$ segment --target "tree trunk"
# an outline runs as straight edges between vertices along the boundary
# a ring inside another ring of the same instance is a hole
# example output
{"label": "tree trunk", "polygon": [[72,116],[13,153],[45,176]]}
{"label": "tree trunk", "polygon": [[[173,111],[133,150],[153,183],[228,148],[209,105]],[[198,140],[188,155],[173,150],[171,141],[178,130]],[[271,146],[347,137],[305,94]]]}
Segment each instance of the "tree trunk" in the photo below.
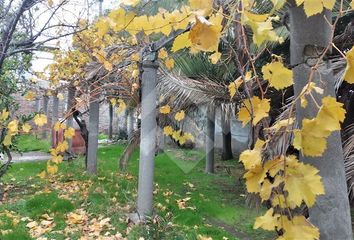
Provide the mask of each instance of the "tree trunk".
{"label": "tree trunk", "polygon": [[[44,95],[43,98],[43,106],[42,110],[44,115],[48,116],[48,111],[49,97],[46,95]],[[47,123],[44,127],[44,129],[42,131],[42,137],[43,139],[47,139],[48,135],[47,134],[47,129],[46,129],[48,125]]]}
{"label": "tree trunk", "polygon": [[87,160],[87,171],[91,174],[96,174],[97,172],[97,150],[98,146],[99,124],[99,97],[97,96],[93,96],[93,92],[95,91],[95,87],[93,85],[91,88],[91,95],[89,107],[89,128],[88,130],[89,134],[88,139]]}
{"label": "tree trunk", "polygon": [[224,114],[221,110],[221,119],[222,137],[222,160],[228,160],[233,159],[232,146],[232,138],[230,126],[230,120],[229,116],[225,116],[225,112]]}
{"label": "tree trunk", "polygon": [[[344,239],[352,239],[352,232],[350,212],[344,168],[342,146],[339,132],[334,132],[328,139],[327,148],[322,157],[305,157],[299,156],[301,160],[318,168],[325,187],[325,195],[319,196],[314,207],[309,209],[310,221],[320,229],[320,240]],[[303,88],[308,82],[312,67],[319,58],[319,54],[331,43],[331,29],[326,20],[331,21],[331,12],[326,10],[324,13],[307,18],[304,12],[303,6],[296,7],[294,2],[290,9],[291,45],[291,66],[297,66],[293,68],[294,76],[294,87],[296,96],[300,93]],[[334,84],[334,78],[328,62],[323,61],[311,80],[318,86],[324,89],[325,93],[322,95],[315,95],[316,101],[320,104],[322,98],[329,95],[335,97]],[[297,108],[297,120],[301,126],[303,118],[312,118],[316,116],[318,109],[310,98],[307,108],[302,108],[298,103]]]}
{"label": "tree trunk", "polygon": [[[76,88],[71,86],[68,88],[67,101],[67,111],[66,109],[67,114],[70,114],[67,119],[67,126],[69,127],[73,127],[73,118],[72,113],[73,115],[74,100],[76,89]],[[71,153],[72,153],[72,139],[69,139],[68,142],[69,147],[68,152]]]}
{"label": "tree trunk", "polygon": [[215,134],[215,107],[211,105],[207,107],[207,115],[206,134],[205,146],[206,152],[206,165],[205,172],[208,173],[214,173],[214,152],[215,146],[214,148]]}
{"label": "tree trunk", "polygon": [[128,140],[132,137],[134,129],[134,109],[128,109],[127,112],[128,110],[127,117],[127,134]]}
{"label": "tree trunk", "polygon": [[[55,93],[53,96],[53,101],[52,118],[52,123],[54,124],[58,121],[59,109],[59,99]],[[57,137],[53,136],[52,137],[52,147],[55,148],[55,140],[53,140]],[[53,134],[57,134],[56,131],[55,131],[51,128],[52,135]]]}
{"label": "tree trunk", "polygon": [[162,153],[163,153],[165,144],[165,136],[163,132],[163,130],[159,125],[157,128],[157,144],[156,149],[157,147],[156,152],[157,154]]}
{"label": "tree trunk", "polygon": [[109,133],[108,131],[109,139],[112,140],[113,138],[113,107],[112,103],[109,103]]}
{"label": "tree trunk", "polygon": [[139,172],[138,195],[137,209],[139,217],[143,219],[147,216],[151,215],[153,211],[153,193],[154,161],[156,142],[156,129],[157,125],[156,120],[156,102],[157,98],[156,93],[156,84],[158,64],[155,62],[145,60],[143,63],[142,86],[141,91],[141,130],[140,151]]}

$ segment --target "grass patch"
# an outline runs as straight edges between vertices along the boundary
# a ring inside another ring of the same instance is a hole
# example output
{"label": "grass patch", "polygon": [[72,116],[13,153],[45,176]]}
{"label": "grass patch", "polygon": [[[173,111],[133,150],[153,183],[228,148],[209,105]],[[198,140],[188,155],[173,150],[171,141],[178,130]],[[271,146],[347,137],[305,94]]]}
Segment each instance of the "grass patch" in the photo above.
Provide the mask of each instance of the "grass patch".
{"label": "grass patch", "polygon": [[107,134],[101,133],[98,135],[98,139],[100,140],[104,140],[109,138],[109,136]]}
{"label": "grass patch", "polygon": [[63,199],[58,198],[58,197],[57,193],[53,192],[49,193],[45,193],[37,195],[27,201],[26,200],[26,205],[25,207],[31,218],[37,218],[46,213],[64,214],[74,210],[74,206],[73,205],[69,200]]}
{"label": "grass patch", "polygon": [[[14,164],[4,179],[5,184],[18,187],[16,191],[10,190],[5,204],[0,205],[0,212],[10,211],[15,215],[37,219],[46,213],[53,217],[55,222],[55,233],[47,233],[43,235],[49,239],[79,239],[83,233],[77,232],[64,234],[63,230],[67,227],[67,214],[81,208],[85,211],[90,220],[94,218],[110,217],[110,224],[115,228],[110,233],[119,232],[129,239],[138,239],[142,236],[146,239],[188,239],[195,240],[199,234],[221,240],[224,236],[230,239],[272,239],[273,235],[260,230],[256,231],[252,229],[255,217],[261,213],[248,208],[244,205],[243,186],[235,181],[242,175],[233,176],[223,173],[212,175],[204,174],[204,156],[202,152],[191,150],[182,150],[170,149],[156,157],[155,166],[155,210],[158,216],[146,225],[131,226],[131,230],[126,236],[127,223],[125,214],[135,211],[139,162],[139,153],[135,151],[129,163],[127,172],[118,172],[118,158],[122,153],[125,147],[117,145],[103,147],[98,150],[98,176],[93,177],[85,173],[83,158],[61,164],[59,172],[56,178],[48,180],[42,180],[35,176],[45,168],[45,163],[41,162],[22,163]],[[0,230],[13,230],[1,237],[0,239],[31,239],[26,224],[21,222],[15,226],[10,223],[6,224],[0,224]],[[5,222],[4,217],[0,213],[0,222]],[[182,200],[186,202],[181,205]]]}
{"label": "grass patch", "polygon": [[23,152],[38,151],[45,152],[49,152],[51,145],[49,141],[40,139],[36,136],[34,135],[27,134],[23,135],[18,135],[16,138],[16,144],[18,151]]}

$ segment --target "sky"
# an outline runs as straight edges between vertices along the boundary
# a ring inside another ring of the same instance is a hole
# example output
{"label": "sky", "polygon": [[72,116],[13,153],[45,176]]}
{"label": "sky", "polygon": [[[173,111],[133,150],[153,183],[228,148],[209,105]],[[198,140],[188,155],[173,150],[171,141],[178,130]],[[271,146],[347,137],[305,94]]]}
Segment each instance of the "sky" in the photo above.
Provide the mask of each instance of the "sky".
{"label": "sky", "polygon": [[[90,22],[98,16],[99,8],[99,4],[98,0],[69,0],[63,9],[59,10],[53,22],[59,22],[69,24],[73,24],[77,23],[78,19],[81,18],[88,19]],[[36,52],[34,56],[34,60],[32,62],[32,70],[36,72],[43,72],[46,66],[52,63],[52,54],[43,52]],[[50,15],[51,11],[49,11],[47,5],[42,5],[38,11],[38,20],[37,22],[38,26],[45,24],[47,20]],[[118,7],[121,1],[117,0],[103,0],[103,12]],[[71,46],[71,42],[72,36],[61,38],[59,46],[63,49],[69,49]],[[50,42],[46,43],[46,46],[57,46],[57,40]],[[55,36],[57,30],[53,30],[53,32],[49,35]],[[54,5],[60,1],[58,0],[54,0]],[[39,41],[44,39],[48,36],[44,36]]]}

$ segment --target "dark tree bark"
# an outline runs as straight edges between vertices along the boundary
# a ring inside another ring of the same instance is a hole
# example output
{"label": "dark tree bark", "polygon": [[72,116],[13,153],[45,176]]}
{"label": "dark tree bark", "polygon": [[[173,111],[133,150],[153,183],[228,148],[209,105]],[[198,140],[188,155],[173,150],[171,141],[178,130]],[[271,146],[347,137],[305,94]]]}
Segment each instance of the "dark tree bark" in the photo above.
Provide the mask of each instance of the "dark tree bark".
{"label": "dark tree bark", "polygon": [[214,144],[215,140],[215,108],[213,105],[209,105],[207,109],[207,114],[206,135],[205,145],[206,155],[206,163],[205,172],[208,173],[214,173],[214,152],[215,148]]}
{"label": "dark tree bark", "polygon": [[85,144],[85,166],[87,170],[87,165],[88,147],[88,140],[89,132],[87,128],[87,126],[85,120],[81,119],[80,116],[81,115],[79,111],[75,109],[73,109],[73,116],[75,120],[79,126],[80,128],[81,136],[83,137]]}
{"label": "dark tree bark", "polygon": [[[48,116],[48,111],[49,97],[46,95],[44,95],[43,98],[43,105],[42,110],[44,115]],[[42,132],[42,137],[43,139],[47,139],[48,137],[48,133],[47,135],[48,130],[47,129],[43,129]],[[46,123],[45,128],[47,128],[49,124],[47,124]]]}
{"label": "dark tree bark", "polygon": [[110,102],[109,104],[109,132],[108,130],[109,139],[112,140],[113,138],[113,106]]}
{"label": "dark tree bark", "polygon": [[[67,119],[67,126],[69,127],[73,127],[73,116],[75,96],[76,88],[72,86],[71,85],[68,89],[67,100],[67,107],[66,111],[69,115]],[[69,139],[68,142],[69,147],[68,152],[71,153],[72,153],[72,139]]]}
{"label": "dark tree bark", "polygon": [[[55,93],[53,96],[53,101],[52,118],[52,123],[54,124],[58,121],[59,111],[59,99]],[[55,136],[52,136],[52,146],[54,149],[55,145],[55,140],[54,142]],[[51,129],[52,134],[56,134],[56,132]]]}
{"label": "dark tree bark", "polygon": [[232,136],[230,126],[230,120],[229,116],[225,116],[225,115],[222,111],[221,113],[221,119],[222,137],[222,160],[228,160],[233,159],[232,146]]}

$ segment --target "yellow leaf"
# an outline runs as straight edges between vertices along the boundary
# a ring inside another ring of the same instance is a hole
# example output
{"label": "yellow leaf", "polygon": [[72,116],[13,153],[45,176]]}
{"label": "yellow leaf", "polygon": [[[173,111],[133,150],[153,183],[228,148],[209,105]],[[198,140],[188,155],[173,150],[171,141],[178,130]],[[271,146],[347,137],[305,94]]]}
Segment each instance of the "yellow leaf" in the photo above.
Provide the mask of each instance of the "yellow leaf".
{"label": "yellow leaf", "polygon": [[245,107],[244,105],[240,110],[238,114],[238,119],[243,122],[242,123],[244,127],[248,122],[250,122],[252,118],[250,113],[253,109],[253,118],[252,122],[255,126],[260,120],[269,115],[270,106],[269,99],[261,99],[256,96],[254,96],[250,101],[246,100],[244,103]]}
{"label": "yellow leaf", "polygon": [[218,63],[220,59],[222,54],[220,52],[217,52],[213,53],[213,54],[209,56],[209,58],[213,64],[217,64],[217,61]]}
{"label": "yellow leaf", "polygon": [[286,1],[287,0],[271,0],[274,6],[274,9],[277,10],[278,10],[283,7]]}
{"label": "yellow leaf", "polygon": [[119,114],[125,111],[126,107],[127,107],[125,102],[121,99],[118,99],[119,106],[118,107],[116,112]]}
{"label": "yellow leaf", "polygon": [[282,224],[282,228],[284,229],[283,239],[287,239],[296,240],[300,239],[307,240],[319,240],[320,238],[320,233],[318,229],[310,223],[307,221],[305,217],[300,215],[301,216],[296,216],[289,220],[286,216],[281,219]]}
{"label": "yellow leaf", "polygon": [[198,240],[213,240],[212,237],[205,236],[198,234],[197,239]]}
{"label": "yellow leaf", "polygon": [[71,127],[70,127],[64,131],[64,136],[66,139],[70,139],[74,137],[75,135],[75,129]]}
{"label": "yellow leaf", "polygon": [[175,61],[173,60],[175,59],[170,58],[169,58],[165,60],[165,65],[169,71],[170,70],[174,68]]}
{"label": "yellow leaf", "polygon": [[36,176],[41,177],[39,178],[44,179],[46,176],[46,171],[43,171]]}
{"label": "yellow leaf", "polygon": [[[109,15],[108,13],[109,23],[111,27],[114,31],[118,32],[126,28],[133,20],[136,15],[132,12],[128,12],[128,13],[122,8],[118,8],[118,9],[110,11]],[[136,42],[132,44],[136,46]]]}
{"label": "yellow leaf", "polygon": [[31,128],[32,128],[30,124],[26,123],[22,125],[22,128],[23,132],[28,133],[30,132]]}
{"label": "yellow leaf", "polygon": [[344,122],[346,112],[343,108],[343,104],[336,101],[336,98],[328,96],[322,99],[322,105],[318,113],[316,118],[319,125],[323,126],[324,129],[328,131],[332,131],[341,130],[341,126],[340,123]]}
{"label": "yellow leaf", "polygon": [[190,31],[189,37],[193,45],[197,48],[203,51],[211,52],[218,51],[218,48],[221,35],[222,26],[214,25],[203,17],[199,16],[196,17],[196,22],[193,26]]}
{"label": "yellow leaf", "polygon": [[55,150],[57,153],[60,152],[66,152],[64,151],[68,150],[68,143],[69,142],[66,141],[62,142],[58,143],[58,144]]}
{"label": "yellow leaf", "polygon": [[104,68],[108,71],[111,72],[113,69],[113,64],[108,61],[104,61],[103,64]]}
{"label": "yellow leaf", "polygon": [[[353,84],[354,82],[354,46],[353,46],[350,51],[347,52],[346,55],[347,64],[346,71],[344,75],[344,79],[349,83]],[[354,0],[352,2],[352,9],[354,5]]]}
{"label": "yellow leaf", "polygon": [[5,146],[10,146],[12,143],[12,136],[9,134],[7,134],[4,138],[3,142],[1,143]]}
{"label": "yellow leaf", "polygon": [[54,157],[53,155],[51,161],[56,164],[60,164],[63,160],[63,156],[59,155],[55,155]]}
{"label": "yellow leaf", "polygon": [[327,141],[325,138],[329,136],[330,132],[325,130],[323,126],[319,125],[316,119],[308,120],[310,119],[304,119],[302,123],[302,130],[294,130],[294,142],[293,144],[296,149],[301,150],[304,155],[307,156],[316,157],[321,156],[327,147]]}
{"label": "yellow leaf", "polygon": [[57,96],[60,101],[63,101],[64,99],[64,95],[62,93],[58,93]]}
{"label": "yellow leaf", "polygon": [[277,175],[279,171],[284,170],[284,164],[285,158],[284,156],[280,156],[271,160],[266,161],[263,166],[265,172],[267,172],[267,174],[273,178]]}
{"label": "yellow leaf", "polygon": [[9,116],[9,112],[4,109],[3,109],[1,114],[0,117],[0,121],[2,121],[7,120]]}
{"label": "yellow leaf", "polygon": [[[285,200],[285,196],[282,194],[274,194],[272,200],[272,206],[275,207],[279,206],[279,207],[284,209],[285,208],[286,208],[288,203]],[[294,206],[295,207],[290,207],[292,208],[296,207]]]}
{"label": "yellow leaf", "polygon": [[46,123],[47,125],[47,119],[46,115],[42,114],[37,114],[37,116],[36,114],[34,118],[34,122],[37,126],[41,127],[45,125]]}
{"label": "yellow leaf", "polygon": [[25,94],[25,99],[28,101],[32,101],[35,97],[35,93],[32,91],[28,91],[26,95]]}
{"label": "yellow leaf", "polygon": [[133,55],[132,53],[131,60],[134,61],[139,62],[140,60],[140,54],[138,53],[134,53]]}
{"label": "yellow leaf", "polygon": [[261,190],[261,185],[264,180],[264,179],[266,176],[266,172],[261,165],[255,165],[255,167],[254,167],[244,174],[243,178],[247,179],[246,180],[246,187],[248,192],[253,193],[259,193]]}
{"label": "yellow leaf", "polygon": [[122,1],[124,3],[124,5],[131,6],[135,6],[141,1],[139,0],[126,0]]}
{"label": "yellow leaf", "polygon": [[54,174],[58,172],[58,166],[56,165],[50,165],[48,161],[47,170],[48,173],[53,175]]}
{"label": "yellow leaf", "polygon": [[193,11],[194,10],[204,10],[206,13],[212,10],[213,6],[213,0],[189,0],[189,4]]}
{"label": "yellow leaf", "polygon": [[189,38],[189,33],[187,32],[185,33],[184,33],[175,38],[171,51],[173,52],[177,52],[177,51],[185,48],[189,48],[192,44],[190,39]]}
{"label": "yellow leaf", "polygon": [[260,192],[260,196],[263,202],[269,200],[270,197],[273,189],[274,188],[278,187],[279,185],[280,184],[284,182],[284,180],[281,176],[277,175],[274,179],[272,183],[271,183],[269,179],[267,179],[263,182],[262,187]]}
{"label": "yellow leaf", "polygon": [[276,41],[282,43],[283,39],[277,35],[273,28],[272,24],[272,20],[269,16],[268,14],[254,14],[250,12],[245,10],[242,15],[241,19],[243,24],[249,25],[253,32],[253,42],[258,46],[260,46],[263,42],[268,41]]}
{"label": "yellow leaf", "polygon": [[269,130],[273,130],[277,132],[278,131],[282,128],[291,128],[291,126],[292,126],[294,122],[294,118],[291,118],[287,119],[281,120],[275,123],[272,127],[268,128]]}
{"label": "yellow leaf", "polygon": [[253,227],[255,229],[261,228],[265,230],[272,231],[281,224],[279,221],[280,215],[278,214],[274,214],[274,212],[273,208],[270,208],[263,216],[259,217],[257,217],[255,223]]}
{"label": "yellow leaf", "polygon": [[57,121],[54,125],[54,130],[57,131],[62,130],[60,129],[65,129],[66,127],[66,125],[65,124],[60,122],[61,121]]}
{"label": "yellow leaf", "polygon": [[9,131],[9,134],[12,136],[16,135],[18,132],[18,122],[19,124],[18,120],[12,120],[12,121],[8,123],[7,127]]}
{"label": "yellow leaf", "polygon": [[352,0],[351,4],[350,5],[353,10],[354,8],[354,0]]}
{"label": "yellow leaf", "polygon": [[245,169],[248,170],[260,165],[261,165],[261,152],[257,150],[244,150],[240,155],[240,160],[244,165]]}
{"label": "yellow leaf", "polygon": [[140,72],[138,71],[140,70],[134,69],[132,73],[132,77],[135,78],[137,78],[138,77]]}
{"label": "yellow leaf", "polygon": [[74,213],[69,213],[67,216],[68,220],[67,221],[68,224],[76,224],[74,225],[82,223],[84,219],[84,216],[80,214]]}
{"label": "yellow leaf", "polygon": [[318,174],[319,170],[311,165],[300,162],[298,160],[295,156],[292,155],[286,160],[287,166],[285,174],[285,183],[284,188],[288,193],[287,199],[288,199],[292,202],[298,206],[302,204],[303,200],[309,208],[314,205],[317,196],[325,193],[323,184],[321,178]]}
{"label": "yellow leaf", "polygon": [[169,136],[171,136],[172,135],[174,131],[172,127],[171,126],[167,126],[163,128],[163,131],[164,135]]}
{"label": "yellow leaf", "polygon": [[48,0],[48,6],[51,7],[53,6],[53,0]]}
{"label": "yellow leaf", "polygon": [[330,10],[332,10],[334,7],[336,1],[334,0],[296,0],[296,1],[297,6],[301,6],[299,5],[304,4],[304,9],[307,16],[309,17],[316,14],[320,13],[326,8]]}
{"label": "yellow leaf", "polygon": [[233,82],[229,84],[228,88],[231,99],[235,96],[236,92],[240,86],[243,82],[242,77],[240,77]]}
{"label": "yellow leaf", "polygon": [[50,149],[50,153],[53,157],[54,156],[58,155],[59,151],[58,153],[57,149],[52,148]]}
{"label": "yellow leaf", "polygon": [[115,106],[117,102],[115,98],[111,98],[110,100],[110,104],[111,103],[113,107]]}
{"label": "yellow leaf", "polygon": [[160,113],[165,114],[169,114],[171,110],[170,106],[169,105],[165,105],[165,106],[160,107]]}
{"label": "yellow leaf", "polygon": [[109,26],[110,27],[108,19],[104,18],[101,18],[95,25],[95,26],[97,30],[97,35],[100,37],[104,37],[102,36],[106,35],[109,30]]}
{"label": "yellow leaf", "polygon": [[165,48],[164,48],[160,50],[159,51],[158,57],[161,59],[166,59],[168,56],[168,54]]}
{"label": "yellow leaf", "polygon": [[176,121],[180,121],[184,119],[185,117],[185,112],[182,110],[178,112],[175,114],[175,119]]}
{"label": "yellow leaf", "polygon": [[262,71],[264,79],[268,81],[269,81],[270,86],[276,88],[274,89],[280,90],[290,86],[293,85],[293,72],[285,67],[283,63],[279,61],[274,61],[276,62],[269,63],[266,65],[262,67]]}

